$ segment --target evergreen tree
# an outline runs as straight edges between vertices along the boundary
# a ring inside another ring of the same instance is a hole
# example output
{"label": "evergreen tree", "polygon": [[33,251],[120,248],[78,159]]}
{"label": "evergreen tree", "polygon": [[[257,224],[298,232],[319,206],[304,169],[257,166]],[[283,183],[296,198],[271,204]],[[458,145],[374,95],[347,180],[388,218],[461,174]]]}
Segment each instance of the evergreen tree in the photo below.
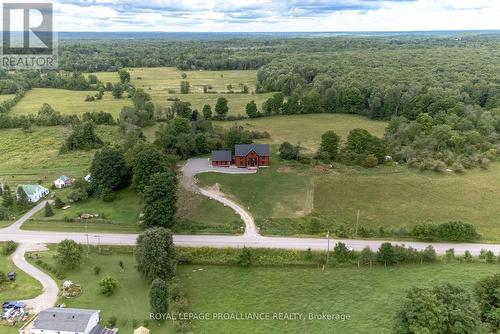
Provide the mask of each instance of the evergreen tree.
{"label": "evergreen tree", "polygon": [[2,196],[2,205],[6,208],[10,208],[12,207],[14,203],[14,199],[11,193],[10,187],[7,185],[5,185],[4,188]]}
{"label": "evergreen tree", "polygon": [[249,118],[254,118],[259,117],[256,103],[252,100],[246,106],[246,113]]}
{"label": "evergreen tree", "polygon": [[49,202],[46,202],[45,207],[45,217],[50,217],[54,215],[54,213],[52,208]]}
{"label": "evergreen tree", "polygon": [[325,152],[329,155],[330,159],[335,160],[337,159],[339,149],[340,141],[340,137],[333,131],[328,131],[322,135],[322,139],[320,147],[320,152]]}
{"label": "evergreen tree", "polygon": [[227,99],[223,97],[219,97],[216,102],[215,111],[217,115],[221,118],[225,118],[227,114],[229,111],[228,105],[228,101]]}

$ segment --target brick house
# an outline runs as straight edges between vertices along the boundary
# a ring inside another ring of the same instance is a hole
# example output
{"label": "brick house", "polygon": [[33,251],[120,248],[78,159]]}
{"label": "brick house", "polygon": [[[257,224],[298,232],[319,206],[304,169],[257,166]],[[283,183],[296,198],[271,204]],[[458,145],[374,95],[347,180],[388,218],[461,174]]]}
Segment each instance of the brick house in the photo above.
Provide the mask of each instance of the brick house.
{"label": "brick house", "polygon": [[235,155],[233,156],[231,151],[212,151],[211,162],[212,166],[217,167],[230,167],[233,163],[236,167],[243,168],[255,168],[269,166],[270,160],[270,149],[268,144],[243,144],[239,145],[235,145]]}
{"label": "brick house", "polygon": [[269,162],[270,152],[269,145],[265,144],[244,144],[242,145],[235,145],[235,150],[234,163],[237,167],[244,168],[256,168],[265,166],[269,166]]}

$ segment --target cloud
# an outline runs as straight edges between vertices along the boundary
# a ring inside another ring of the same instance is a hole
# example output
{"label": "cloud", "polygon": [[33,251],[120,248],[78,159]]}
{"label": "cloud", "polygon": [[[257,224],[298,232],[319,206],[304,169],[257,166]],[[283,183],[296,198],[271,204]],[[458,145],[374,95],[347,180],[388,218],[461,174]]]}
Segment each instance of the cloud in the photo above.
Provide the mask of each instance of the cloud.
{"label": "cloud", "polygon": [[58,30],[65,31],[199,31],[375,31],[388,30],[499,29],[498,18],[500,14],[500,5],[498,1],[480,0],[338,0],[188,0],[179,1],[161,0],[55,0],[56,15],[55,19]]}

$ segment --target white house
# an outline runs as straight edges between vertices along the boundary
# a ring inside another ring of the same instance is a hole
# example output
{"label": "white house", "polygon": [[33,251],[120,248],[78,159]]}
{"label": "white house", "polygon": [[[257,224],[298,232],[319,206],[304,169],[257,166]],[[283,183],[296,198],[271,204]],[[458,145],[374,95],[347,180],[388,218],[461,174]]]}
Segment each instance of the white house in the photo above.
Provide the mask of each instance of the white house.
{"label": "white house", "polygon": [[19,330],[19,334],[115,334],[118,330],[113,330],[102,327],[98,324],[100,319],[100,310],[94,310],[67,308],[49,308],[39,313],[35,319]]}
{"label": "white house", "polygon": [[[39,201],[42,198],[48,195],[50,190],[40,185],[18,185],[17,189],[21,188],[26,194],[30,202],[35,203]],[[19,195],[20,194],[16,193],[17,198],[19,199]]]}
{"label": "white house", "polygon": [[72,185],[73,181],[73,180],[68,177],[64,175],[63,175],[58,178],[58,179],[54,181],[54,186],[59,189],[66,187],[70,187]]}

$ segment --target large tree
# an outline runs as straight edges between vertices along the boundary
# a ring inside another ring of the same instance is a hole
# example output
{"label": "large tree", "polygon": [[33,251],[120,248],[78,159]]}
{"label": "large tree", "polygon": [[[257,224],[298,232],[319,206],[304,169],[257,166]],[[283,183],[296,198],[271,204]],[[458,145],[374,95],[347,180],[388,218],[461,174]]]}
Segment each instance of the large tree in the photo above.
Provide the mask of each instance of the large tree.
{"label": "large tree", "polygon": [[340,137],[333,131],[327,131],[322,135],[322,139],[320,147],[320,152],[324,152],[328,154],[330,158],[330,159],[334,160],[337,158],[339,149],[340,141]]}
{"label": "large tree", "polygon": [[172,234],[168,229],[156,227],[147,230],[138,236],[135,253],[138,271],[150,282],[153,282],[157,278],[168,281],[174,277],[176,272],[175,249],[173,241]]}
{"label": "large tree", "polygon": [[156,226],[163,227],[172,227],[175,221],[177,210],[177,178],[174,172],[163,173],[158,173],[151,176],[148,184],[145,188],[144,197],[143,221],[145,226],[150,227]]}
{"label": "large tree", "polygon": [[252,100],[246,106],[246,113],[249,118],[255,118],[259,116],[256,103]]}
{"label": "large tree", "polygon": [[58,244],[57,249],[57,254],[53,257],[55,257],[57,263],[62,266],[72,269],[79,267],[82,261],[83,250],[82,246],[74,241],[69,239],[65,239]]}
{"label": "large tree", "polygon": [[422,288],[413,288],[409,290],[397,317],[394,333],[401,334],[418,334],[422,333],[435,334],[470,334],[478,332],[479,320],[479,314],[477,306],[474,302],[470,293],[460,287],[455,286],[448,283],[445,283],[430,289]]}
{"label": "large tree", "polygon": [[130,155],[133,176],[132,181],[132,185],[136,191],[142,193],[149,182],[150,176],[156,173],[165,172],[171,169],[174,163],[168,159],[166,155],[154,145],[147,143],[139,143],[132,151]]}
{"label": "large tree", "polygon": [[99,191],[106,188],[113,190],[121,189],[122,188],[129,184],[130,178],[130,174],[126,164],[124,154],[121,148],[117,147],[111,147],[107,146],[96,153],[92,162],[90,170],[91,177],[91,191]]}
{"label": "large tree", "polygon": [[482,279],[478,282],[475,288],[475,292],[476,298],[479,304],[481,320],[489,325],[494,333],[498,333],[500,330],[500,274],[496,274]]}

